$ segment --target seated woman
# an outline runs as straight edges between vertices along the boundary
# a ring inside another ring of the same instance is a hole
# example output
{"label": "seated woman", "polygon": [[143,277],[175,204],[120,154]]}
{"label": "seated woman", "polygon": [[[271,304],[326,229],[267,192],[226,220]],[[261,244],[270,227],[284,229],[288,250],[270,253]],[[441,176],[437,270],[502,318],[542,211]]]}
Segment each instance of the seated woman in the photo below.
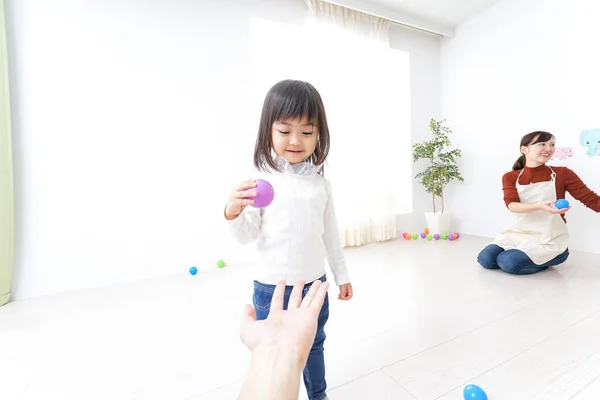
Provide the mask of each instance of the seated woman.
{"label": "seated woman", "polygon": [[500,269],[509,273],[522,275],[533,274],[565,262],[569,254],[568,247],[569,235],[564,215],[570,208],[557,209],[554,204],[557,199],[564,199],[566,192],[592,210],[600,213],[600,197],[586,186],[573,171],[565,167],[552,167],[545,165],[553,156],[555,149],[555,137],[547,132],[537,131],[525,135],[521,141],[521,156],[513,166],[513,171],[506,173],[502,179],[505,202],[509,210],[517,216],[515,222],[508,228],[500,232],[492,243],[483,249],[478,256],[478,262],[486,269]]}

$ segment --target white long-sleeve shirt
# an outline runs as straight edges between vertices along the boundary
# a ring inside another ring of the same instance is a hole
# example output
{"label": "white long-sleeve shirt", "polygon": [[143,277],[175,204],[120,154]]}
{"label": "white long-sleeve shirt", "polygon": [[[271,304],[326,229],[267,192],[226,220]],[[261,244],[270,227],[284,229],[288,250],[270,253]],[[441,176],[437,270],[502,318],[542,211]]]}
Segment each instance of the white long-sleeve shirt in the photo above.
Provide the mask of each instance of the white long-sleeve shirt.
{"label": "white long-sleeve shirt", "polygon": [[329,180],[318,174],[318,168],[308,162],[291,166],[285,159],[278,157],[275,161],[284,168],[282,172],[275,172],[268,174],[259,174],[258,178],[267,180],[274,188],[274,200],[269,206],[259,209],[249,206],[235,219],[229,222],[232,234],[240,242],[246,244],[256,241],[258,259],[256,263],[257,275],[256,280],[263,283],[276,285],[281,279],[292,285],[299,280],[311,282],[326,274],[324,262],[326,258],[333,273],[335,282],[338,286],[350,282],[340,239]]}

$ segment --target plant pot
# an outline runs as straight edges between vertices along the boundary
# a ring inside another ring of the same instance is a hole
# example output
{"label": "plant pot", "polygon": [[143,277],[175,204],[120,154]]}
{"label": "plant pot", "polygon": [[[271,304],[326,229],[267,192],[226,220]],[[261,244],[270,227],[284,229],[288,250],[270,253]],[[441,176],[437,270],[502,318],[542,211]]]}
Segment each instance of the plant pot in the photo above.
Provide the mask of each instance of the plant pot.
{"label": "plant pot", "polygon": [[442,213],[438,213],[426,212],[425,216],[427,224],[430,234],[446,234],[453,233],[452,226],[452,217],[450,213],[446,212]]}

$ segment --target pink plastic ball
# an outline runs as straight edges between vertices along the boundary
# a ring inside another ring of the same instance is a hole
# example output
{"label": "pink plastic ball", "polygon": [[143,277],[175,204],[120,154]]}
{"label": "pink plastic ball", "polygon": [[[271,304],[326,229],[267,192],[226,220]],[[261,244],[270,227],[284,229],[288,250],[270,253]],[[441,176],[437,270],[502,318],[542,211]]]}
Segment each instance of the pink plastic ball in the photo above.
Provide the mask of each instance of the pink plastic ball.
{"label": "pink plastic ball", "polygon": [[271,204],[274,198],[274,190],[271,184],[265,180],[259,179],[256,180],[257,186],[255,189],[257,192],[257,196],[249,199],[255,200],[252,206],[256,208],[262,208],[266,207]]}

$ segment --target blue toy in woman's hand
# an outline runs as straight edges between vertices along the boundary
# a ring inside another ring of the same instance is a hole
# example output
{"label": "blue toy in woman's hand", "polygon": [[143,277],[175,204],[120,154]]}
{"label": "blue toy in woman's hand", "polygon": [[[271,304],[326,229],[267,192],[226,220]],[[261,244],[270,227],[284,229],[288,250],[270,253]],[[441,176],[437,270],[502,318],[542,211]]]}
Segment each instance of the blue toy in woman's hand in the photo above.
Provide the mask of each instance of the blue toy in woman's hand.
{"label": "blue toy in woman's hand", "polygon": [[466,400],[488,400],[488,398],[486,394],[479,386],[475,385],[470,385],[466,386],[463,392],[464,398]]}
{"label": "blue toy in woman's hand", "polygon": [[562,209],[567,208],[569,207],[569,203],[567,200],[563,199],[560,199],[555,202],[555,207],[558,209]]}

